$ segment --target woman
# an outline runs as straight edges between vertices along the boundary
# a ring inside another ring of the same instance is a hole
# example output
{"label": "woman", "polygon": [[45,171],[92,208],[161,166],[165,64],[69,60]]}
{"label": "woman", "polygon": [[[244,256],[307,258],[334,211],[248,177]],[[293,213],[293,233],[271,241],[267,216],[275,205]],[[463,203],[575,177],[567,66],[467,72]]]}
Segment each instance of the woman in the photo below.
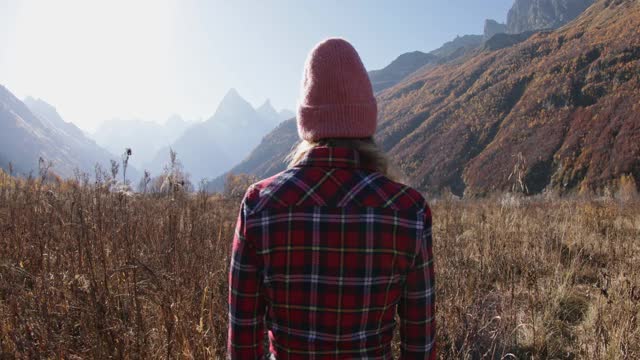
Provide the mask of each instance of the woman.
{"label": "woman", "polygon": [[297,116],[298,133],[302,141],[291,156],[290,169],[250,186],[242,203],[233,244],[229,278],[229,328],[228,353],[230,358],[257,359],[264,357],[264,330],[268,329],[270,357],[276,359],[392,358],[391,345],[396,311],[400,320],[401,359],[435,359],[434,280],[431,240],[431,213],[423,197],[412,188],[390,180],[386,158],[372,140],[377,125],[377,105],[367,73],[355,49],[344,39],[329,39],[319,44],[311,51],[305,66],[302,95]]}

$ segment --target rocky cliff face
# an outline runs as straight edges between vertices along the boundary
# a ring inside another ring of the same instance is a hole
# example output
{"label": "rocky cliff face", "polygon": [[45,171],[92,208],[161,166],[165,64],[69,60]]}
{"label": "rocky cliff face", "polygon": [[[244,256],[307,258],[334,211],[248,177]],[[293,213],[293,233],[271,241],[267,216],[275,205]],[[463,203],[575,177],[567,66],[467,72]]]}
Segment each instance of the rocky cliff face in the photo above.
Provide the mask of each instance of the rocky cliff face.
{"label": "rocky cliff face", "polygon": [[514,34],[537,30],[550,29],[555,29],[569,22],[574,19],[595,2],[595,0],[516,0],[507,17],[507,32]]}
{"label": "rocky cliff face", "polygon": [[491,39],[494,35],[504,33],[506,33],[507,29],[507,28],[506,24],[500,23],[496,21],[491,19],[487,19],[485,22],[484,29],[484,39],[485,41]]}

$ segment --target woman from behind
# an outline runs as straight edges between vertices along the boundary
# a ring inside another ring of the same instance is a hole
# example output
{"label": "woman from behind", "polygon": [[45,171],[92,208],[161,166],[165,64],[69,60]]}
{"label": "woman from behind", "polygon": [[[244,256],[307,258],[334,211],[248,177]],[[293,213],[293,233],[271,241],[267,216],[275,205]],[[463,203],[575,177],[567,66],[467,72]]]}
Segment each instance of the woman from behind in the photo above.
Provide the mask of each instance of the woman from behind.
{"label": "woman from behind", "polygon": [[[242,202],[234,239],[229,277],[229,323],[228,354],[231,359],[260,359],[266,356],[275,359],[393,359],[391,343],[397,315],[399,319],[401,359],[435,359],[435,302],[430,209],[421,195],[414,189],[392,180],[386,158],[373,140],[377,122],[377,105],[367,73],[355,49],[344,39],[329,39],[317,45],[311,52],[306,62],[297,119],[298,133],[302,141],[293,152],[287,170],[253,185],[248,189]],[[264,349],[264,330],[268,329],[269,349]]]}

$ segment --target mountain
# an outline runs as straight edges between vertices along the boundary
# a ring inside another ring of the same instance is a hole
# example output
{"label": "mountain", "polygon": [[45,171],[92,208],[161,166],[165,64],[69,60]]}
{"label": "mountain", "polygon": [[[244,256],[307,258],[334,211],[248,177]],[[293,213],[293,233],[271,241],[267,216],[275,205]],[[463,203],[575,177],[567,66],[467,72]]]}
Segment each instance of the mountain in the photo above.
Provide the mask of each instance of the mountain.
{"label": "mountain", "polygon": [[484,35],[466,35],[462,36],[457,36],[455,39],[445,43],[439,48],[430,52],[430,54],[434,55],[440,58],[440,63],[442,63],[455,60],[465,55],[481,46],[484,39]]}
{"label": "mountain", "polygon": [[295,115],[291,111],[284,109],[279,112],[277,112],[268,98],[261,106],[256,109],[256,111],[260,117],[261,117],[266,121],[272,124],[272,127],[275,127],[283,121],[289,119]]}
{"label": "mountain", "polygon": [[460,65],[439,67],[412,84],[405,84],[381,95],[379,99],[382,121],[378,137],[383,145],[420,189],[437,192],[448,186],[455,193],[475,194],[508,189],[512,185],[514,169],[521,173],[523,182],[531,192],[539,192],[548,187],[562,189],[603,187],[629,171],[640,176],[639,150],[640,136],[638,115],[640,68],[640,37],[637,29],[640,24],[640,3],[636,1],[603,1],[599,2],[568,26],[554,32],[537,33],[517,45],[495,51],[483,51]]}
{"label": "mountain", "polygon": [[146,121],[135,119],[128,120],[114,119],[103,122],[92,135],[96,142],[113,153],[118,154],[122,153],[125,148],[131,148],[133,153],[131,159],[131,163],[140,169],[144,168],[152,161],[159,150],[167,147],[180,136],[194,123],[183,120],[179,115],[172,115],[163,125],[153,121]]}
{"label": "mountain", "polygon": [[[213,116],[204,122],[196,124],[185,131],[171,146],[177,153],[185,168],[191,175],[193,181],[197,182],[205,178],[213,178],[219,175],[244,159],[268,132],[275,127],[276,118],[265,118],[252,107],[246,100],[241,97],[235,89],[231,89],[224,97]],[[163,148],[157,152],[152,163],[151,169],[154,173],[160,171],[168,156],[168,148]],[[269,103],[261,108],[264,113],[271,113]]]}
{"label": "mountain", "polygon": [[529,31],[552,29],[557,28],[565,24],[574,19],[595,2],[595,0],[516,0],[507,17],[507,32],[513,34],[521,33]]}
{"label": "mountain", "polygon": [[182,135],[186,129],[193,125],[194,122],[190,121],[187,121],[180,116],[176,114],[174,114],[167,119],[163,125],[165,136],[168,141],[171,142],[175,141],[178,137]]}
{"label": "mountain", "polygon": [[283,122],[267,135],[262,140],[258,146],[241,162],[229,170],[228,172],[219,176],[208,183],[207,188],[210,191],[223,191],[226,173],[238,174],[252,174],[262,178],[270,176],[286,169],[285,158],[299,139],[297,133],[296,120],[293,118]]}
{"label": "mountain", "polygon": [[[377,95],[380,119],[377,140],[416,187],[430,193],[437,193],[447,188],[457,194],[473,195],[510,189],[519,178],[531,194],[548,189],[566,191],[576,189],[596,189],[613,185],[625,173],[640,179],[640,50],[640,2],[636,0],[600,0],[571,23],[555,31],[537,32],[515,45],[500,48],[479,50],[459,61],[436,66],[423,74],[409,78]],[[231,171],[248,172],[264,178],[284,166],[281,159],[297,140],[295,123],[291,120],[278,128],[279,142],[270,133],[250,157]]]}
{"label": "mountain", "polygon": [[407,53],[401,55],[384,68],[380,70],[374,70],[369,72],[369,76],[371,81],[374,92],[381,91],[394,85],[410,74],[427,64],[436,62],[439,59],[436,56],[418,51]]}
{"label": "mountain", "polygon": [[514,34],[502,33],[498,33],[494,35],[486,41],[483,46],[483,49],[493,51],[513,46],[526,40],[530,37],[535,34],[534,30],[522,33]]}
{"label": "mountain", "polygon": [[415,73],[427,71],[434,66],[441,63],[452,61],[461,57],[480,46],[483,40],[483,36],[477,35],[464,35],[446,43],[439,48],[428,53],[417,51],[402,54],[383,69],[369,71],[369,76],[372,83],[373,90],[377,93],[393,86]]}
{"label": "mountain", "polygon": [[24,102],[15,97],[8,89],[0,85],[0,166],[6,170],[10,161],[14,168],[14,173],[24,175],[31,172],[38,174],[38,162],[40,157],[53,163],[52,171],[63,177],[73,177],[76,169],[93,175],[95,163],[99,163],[107,170],[110,159],[119,159],[100,147],[92,140],[86,137],[82,131],[71,123],[64,121],[57,112],[55,108],[42,100],[29,97]]}
{"label": "mountain", "polygon": [[507,31],[507,25],[505,24],[499,23],[496,21],[491,19],[487,19],[485,22],[484,29],[484,40],[486,41],[492,38],[494,35],[499,34],[506,33]]}
{"label": "mountain", "polygon": [[74,125],[73,123],[64,121],[57,112],[57,110],[51,105],[40,99],[36,99],[29,96],[22,101],[28,107],[30,111],[41,119],[49,122],[50,127],[54,127],[63,132],[72,139],[84,139],[85,135],[83,131]]}

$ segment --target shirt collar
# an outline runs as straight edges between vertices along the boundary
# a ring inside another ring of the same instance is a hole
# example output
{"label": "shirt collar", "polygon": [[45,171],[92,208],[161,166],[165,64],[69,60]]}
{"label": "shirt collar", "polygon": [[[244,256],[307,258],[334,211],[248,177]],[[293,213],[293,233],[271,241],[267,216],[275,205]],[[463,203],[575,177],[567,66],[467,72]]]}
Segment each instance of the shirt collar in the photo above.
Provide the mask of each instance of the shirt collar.
{"label": "shirt collar", "polygon": [[338,147],[318,146],[311,149],[301,161],[296,166],[302,167],[306,166],[313,167],[344,168],[361,168],[373,170],[371,169],[373,168],[362,163],[360,155],[358,151],[354,149],[343,147]]}

